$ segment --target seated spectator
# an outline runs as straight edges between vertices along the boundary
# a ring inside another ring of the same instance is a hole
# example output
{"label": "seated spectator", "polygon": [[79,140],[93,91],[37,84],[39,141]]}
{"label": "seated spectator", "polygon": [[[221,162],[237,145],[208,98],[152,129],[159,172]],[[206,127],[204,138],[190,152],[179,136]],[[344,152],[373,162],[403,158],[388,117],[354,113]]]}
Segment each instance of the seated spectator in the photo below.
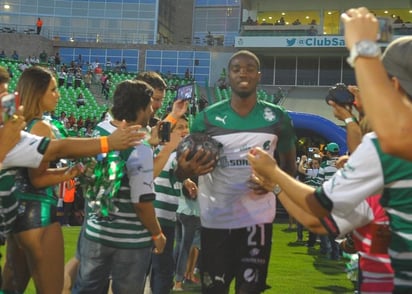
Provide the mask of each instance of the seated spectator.
{"label": "seated spectator", "polygon": [[285,21],[283,17],[281,17],[276,23],[276,25],[285,25]]}
{"label": "seated spectator", "polygon": [[54,63],[56,67],[56,70],[59,70],[60,68],[61,61],[60,57],[59,52],[56,52],[54,58]]}
{"label": "seated spectator", "polygon": [[294,25],[301,25],[301,23],[299,19],[297,19],[291,24]]}
{"label": "seated spectator", "polygon": [[54,110],[50,111],[50,116],[52,120],[59,120],[59,118],[56,114]]}
{"label": "seated spectator", "polygon": [[73,70],[71,68],[70,70],[67,74],[66,81],[66,87],[68,88],[73,86],[74,76]]}
{"label": "seated spectator", "polygon": [[92,80],[93,76],[91,71],[89,69],[84,76],[83,78],[84,84],[87,89],[90,89],[92,82]]}
{"label": "seated spectator", "polygon": [[87,128],[89,125],[93,127],[92,121],[90,116],[87,116],[87,118],[85,120],[84,126]]}
{"label": "seated spectator", "polygon": [[249,15],[246,21],[246,24],[251,25],[255,24],[255,23],[251,17]]}
{"label": "seated spectator", "polygon": [[67,75],[65,71],[64,71],[62,67],[60,71],[58,74],[58,87],[64,86],[65,80]]}
{"label": "seated spectator", "polygon": [[401,16],[396,16],[396,17],[393,23],[396,24],[402,24],[403,22],[403,20],[399,17]]}
{"label": "seated spectator", "polygon": [[80,106],[84,106],[85,105],[85,101],[84,97],[82,93],[79,93],[79,94],[77,98],[76,104],[79,109]]}
{"label": "seated spectator", "polygon": [[40,63],[39,59],[34,55],[30,57],[30,64],[35,65]]}
{"label": "seated spectator", "polygon": [[110,59],[111,58],[107,58],[105,66],[105,70],[107,71],[111,71],[112,69],[112,63]]}
{"label": "seated spectator", "polygon": [[317,23],[315,19],[312,19],[310,23],[308,24],[311,25],[317,25]]}
{"label": "seated spectator", "polygon": [[114,72],[116,73],[120,73],[121,72],[121,68],[120,61],[116,61],[114,68]]}
{"label": "seated spectator", "polygon": [[45,51],[44,49],[39,55],[39,59],[40,63],[47,63],[48,59],[48,56],[46,52]]}
{"label": "seated spectator", "polygon": [[12,79],[14,75],[10,67],[11,66],[7,66],[7,69],[6,69],[10,77],[10,79]]}
{"label": "seated spectator", "polygon": [[90,124],[86,126],[85,137],[93,137],[94,135],[94,130],[91,124]]}
{"label": "seated spectator", "polygon": [[103,94],[106,100],[107,102],[109,98],[110,89],[112,85],[111,78],[111,77],[112,76],[108,75],[105,80],[104,84],[103,85]]}
{"label": "seated spectator", "polygon": [[20,64],[19,66],[19,70],[22,72],[26,69],[30,67],[30,64],[25,61],[25,62]]}
{"label": "seated spectator", "polygon": [[98,122],[97,116],[94,116],[92,121],[91,121],[93,129],[94,128],[95,128],[99,121]]}
{"label": "seated spectator", "polygon": [[68,122],[67,124],[68,128],[72,128],[76,123],[76,118],[74,117],[74,113],[73,114],[72,112],[68,118]]}
{"label": "seated spectator", "polygon": [[308,35],[311,36],[317,36],[318,34],[318,33],[317,29],[313,26],[312,25],[308,31]]}
{"label": "seated spectator", "polygon": [[75,89],[79,87],[81,87],[82,78],[82,73],[80,68],[77,69],[79,70],[76,70],[74,77],[74,87]]}
{"label": "seated spectator", "polygon": [[226,78],[224,77],[220,77],[218,81],[218,86],[220,90],[227,89],[227,87]]}
{"label": "seated spectator", "polygon": [[84,121],[82,116],[79,116],[79,119],[77,121],[77,126],[79,130],[84,127]]}
{"label": "seated spectator", "polygon": [[11,56],[12,59],[15,60],[19,60],[19,56],[17,52],[15,51],[17,50],[14,50],[12,55]]}
{"label": "seated spectator", "polygon": [[69,124],[68,119],[65,112],[63,110],[60,115],[59,121],[60,121],[67,129]]}
{"label": "seated spectator", "polygon": [[4,50],[2,50],[0,54],[0,58],[4,59],[5,58],[7,57]]}
{"label": "seated spectator", "polygon": [[121,68],[121,72],[127,72],[127,68],[126,61],[125,59],[122,59]]}

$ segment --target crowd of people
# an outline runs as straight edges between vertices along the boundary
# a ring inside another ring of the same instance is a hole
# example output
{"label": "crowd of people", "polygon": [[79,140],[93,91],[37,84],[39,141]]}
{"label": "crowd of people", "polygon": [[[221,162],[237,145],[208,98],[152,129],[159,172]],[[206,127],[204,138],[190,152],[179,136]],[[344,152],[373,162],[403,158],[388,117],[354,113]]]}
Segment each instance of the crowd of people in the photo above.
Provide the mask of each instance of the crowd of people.
{"label": "crowd of people", "polygon": [[[403,37],[391,42],[382,55],[376,41],[378,34],[378,21],[365,7],[349,10],[342,15],[346,45],[351,53],[348,61],[356,73],[357,87],[351,88],[356,97],[357,119],[350,109],[329,101],[336,117],[346,124],[349,156],[338,159],[339,146],[331,141],[324,149],[326,158],[317,169],[313,162],[320,158],[313,156],[311,166],[296,163],[296,138],[291,119],[282,107],[257,99],[257,87],[261,77],[260,62],[256,55],[244,49],[231,55],[228,64],[228,82],[232,90],[230,99],[218,102],[204,109],[189,126],[187,118],[188,101],[178,99],[174,102],[168,115],[161,119],[153,117],[155,109],[160,107],[167,86],[161,76],[153,72],[140,73],[134,80],[127,80],[117,84],[113,96],[113,106],[107,116],[95,127],[97,137],[84,139],[76,138],[61,140],[57,129],[43,118],[43,113],[53,111],[59,97],[56,78],[49,70],[35,66],[24,71],[17,86],[21,94],[21,107],[5,122],[1,116],[0,141],[1,236],[4,242],[7,237],[7,256],[2,287],[4,291],[24,292],[29,278],[33,278],[38,293],[61,293],[65,277],[73,293],[105,293],[110,286],[113,293],[143,293],[148,276],[152,292],[161,294],[184,289],[184,280],[197,283],[194,268],[199,255],[201,293],[228,293],[233,280],[236,293],[261,293],[271,287],[266,283],[272,244],[272,229],[278,199],[296,220],[315,234],[323,234],[332,258],[336,257],[333,247],[336,237],[346,238],[339,249],[358,251],[361,257],[360,291],[367,293],[411,293],[411,202],[410,198],[412,173],[411,130],[412,63],[405,57],[412,53],[412,37]],[[55,216],[57,202],[52,186],[87,173],[85,219],[79,236],[77,250],[64,275],[63,237]],[[221,143],[219,156],[210,158],[210,152],[200,148],[193,154],[189,148],[177,156],[176,149],[181,139],[189,133],[204,133]],[[91,164],[60,168],[54,164],[56,159],[95,156],[97,161],[109,164],[97,173]],[[163,123],[171,123],[170,142],[161,144],[157,131]],[[0,67],[0,96],[7,94],[8,72]],[[305,174],[304,183],[296,179],[297,170]]]}

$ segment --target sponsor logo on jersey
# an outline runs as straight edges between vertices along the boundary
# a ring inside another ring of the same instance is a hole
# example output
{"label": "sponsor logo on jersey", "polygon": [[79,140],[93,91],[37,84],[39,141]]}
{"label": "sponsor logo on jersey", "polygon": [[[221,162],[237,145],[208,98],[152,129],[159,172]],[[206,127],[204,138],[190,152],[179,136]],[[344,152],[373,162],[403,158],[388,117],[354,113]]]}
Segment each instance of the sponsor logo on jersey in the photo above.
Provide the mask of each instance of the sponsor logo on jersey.
{"label": "sponsor logo on jersey", "polygon": [[223,116],[225,117],[216,116],[215,119],[217,121],[219,121],[225,125],[226,123],[226,121],[227,115]]}
{"label": "sponsor logo on jersey", "polygon": [[252,248],[249,253],[252,257],[256,256],[260,253],[260,249],[258,248]]}
{"label": "sponsor logo on jersey", "polygon": [[263,114],[263,118],[267,121],[271,122],[276,120],[276,115],[272,109],[268,107],[265,107],[264,110]]}
{"label": "sponsor logo on jersey", "polygon": [[256,281],[258,280],[258,276],[254,269],[249,268],[245,270],[243,275],[244,279],[248,282]]}
{"label": "sponsor logo on jersey", "polygon": [[143,185],[147,186],[152,189],[152,183],[154,182],[145,182],[144,180]]}
{"label": "sponsor logo on jersey", "polygon": [[232,159],[228,160],[226,156],[219,158],[219,166],[224,167],[222,168],[227,167],[244,166],[249,166],[249,163],[247,159],[245,158],[236,159]]}
{"label": "sponsor logo on jersey", "polygon": [[225,274],[221,275],[223,276],[217,276],[217,274],[214,278],[215,281],[218,281],[222,283],[223,284],[225,284],[225,279],[224,278]]}
{"label": "sponsor logo on jersey", "polygon": [[264,142],[263,147],[262,145],[263,150],[267,150],[266,151],[270,149],[271,142],[268,140]]}

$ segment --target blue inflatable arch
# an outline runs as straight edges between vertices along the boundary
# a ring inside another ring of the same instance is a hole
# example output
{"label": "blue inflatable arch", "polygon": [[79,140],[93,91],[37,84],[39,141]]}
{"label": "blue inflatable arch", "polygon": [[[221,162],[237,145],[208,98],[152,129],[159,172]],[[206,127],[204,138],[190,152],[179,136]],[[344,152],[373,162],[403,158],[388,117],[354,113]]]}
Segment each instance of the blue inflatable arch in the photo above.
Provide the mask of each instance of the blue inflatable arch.
{"label": "blue inflatable arch", "polygon": [[340,147],[340,155],[347,153],[346,136],[346,130],[338,126],[331,121],[325,118],[318,115],[306,113],[289,111],[288,112],[293,122],[295,129],[309,130],[315,133],[324,138],[329,142],[333,142],[337,143]]}

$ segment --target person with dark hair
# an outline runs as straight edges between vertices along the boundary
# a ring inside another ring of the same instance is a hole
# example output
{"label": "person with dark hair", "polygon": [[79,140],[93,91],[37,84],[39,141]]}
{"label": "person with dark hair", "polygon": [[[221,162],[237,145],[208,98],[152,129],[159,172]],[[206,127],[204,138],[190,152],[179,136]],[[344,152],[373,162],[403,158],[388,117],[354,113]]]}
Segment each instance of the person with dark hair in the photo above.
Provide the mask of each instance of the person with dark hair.
{"label": "person with dark hair", "polygon": [[167,84],[159,74],[153,71],[148,71],[146,72],[141,72],[136,76],[136,80],[144,81],[150,85],[151,85],[154,90],[152,98],[153,115],[150,119],[149,124],[151,127],[155,126],[161,120],[155,116],[157,111],[162,105],[165,94],[167,88]]}
{"label": "person with dark hair", "polygon": [[[125,163],[121,183],[121,187],[112,199],[116,209],[108,209],[108,216],[102,216],[100,211],[95,208],[92,202],[87,201],[86,216],[84,229],[79,238],[79,253],[80,265],[72,293],[101,293],[110,275],[112,280],[112,289],[114,293],[143,293],[146,275],[150,265],[150,258],[152,251],[159,254],[163,252],[166,242],[159,223],[156,217],[153,202],[155,198],[153,187],[153,152],[149,146],[143,144],[116,155]],[[146,82],[126,80],[118,84],[113,95],[113,105],[111,112],[113,119],[103,121],[95,128],[101,135],[110,134],[119,126],[122,120],[126,120],[129,125],[137,125],[146,126],[152,114],[151,99],[154,90]]]}
{"label": "person with dark hair", "polygon": [[266,281],[271,249],[273,221],[276,213],[276,198],[274,193],[259,189],[249,185],[250,168],[245,156],[248,150],[256,146],[261,146],[273,155],[276,150],[284,168],[289,174],[294,175],[296,171],[295,135],[290,117],[284,109],[276,105],[257,99],[257,86],[261,78],[260,61],[254,53],[242,49],[231,56],[228,63],[228,79],[232,91],[231,98],[209,106],[196,116],[191,128],[190,133],[204,133],[223,144],[217,166],[216,159],[211,160],[204,149],[199,149],[193,157],[188,157],[190,150],[186,150],[178,159],[178,165],[175,173],[181,181],[189,177],[199,176],[199,200],[201,224],[201,250],[200,254],[202,293],[227,293],[233,279],[235,279],[235,292],[240,293],[260,293],[267,289]]}
{"label": "person with dark hair", "polygon": [[[162,254],[152,254],[152,264],[150,284],[153,294],[159,294],[168,293],[173,285],[174,266],[173,251],[175,240],[176,212],[178,205],[178,200],[182,189],[183,183],[177,180],[173,172],[174,168],[177,164],[176,159],[176,149],[179,143],[189,132],[187,118],[183,115],[171,129],[170,140],[168,143],[156,146],[154,153],[156,157],[162,152],[164,156],[169,155],[166,164],[154,163],[154,189],[156,194],[156,198],[154,204],[156,215],[159,220],[163,232],[168,240],[164,251]],[[194,183],[188,180],[186,184],[196,186]]]}

